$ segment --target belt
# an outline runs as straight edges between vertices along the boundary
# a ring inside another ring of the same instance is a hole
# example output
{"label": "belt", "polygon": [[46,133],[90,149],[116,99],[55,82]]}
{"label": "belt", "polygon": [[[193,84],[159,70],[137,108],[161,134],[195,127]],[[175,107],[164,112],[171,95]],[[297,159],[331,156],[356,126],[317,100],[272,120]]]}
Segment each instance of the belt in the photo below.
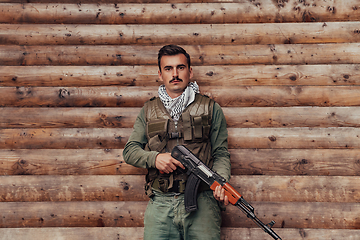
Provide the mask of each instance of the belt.
{"label": "belt", "polygon": [[[173,182],[173,186],[165,192],[178,193],[184,193],[185,191],[185,184],[181,182],[183,181],[181,180],[174,180]],[[210,190],[210,188],[205,182],[201,181],[199,187],[198,192],[201,192]],[[152,186],[154,188],[163,192],[160,188],[159,185],[158,181],[155,180]]]}
{"label": "belt", "polygon": [[173,180],[173,183],[171,188],[169,188],[169,183],[170,185],[169,179],[162,179],[156,178],[152,184],[152,188],[159,190],[164,193],[170,192],[175,193],[184,193],[185,189],[185,183],[186,181],[180,179],[178,180]]}
{"label": "belt", "polygon": [[169,189],[168,188],[168,192],[179,193],[184,193],[185,189],[185,182],[184,184],[183,180],[174,180],[173,183],[173,187]]}

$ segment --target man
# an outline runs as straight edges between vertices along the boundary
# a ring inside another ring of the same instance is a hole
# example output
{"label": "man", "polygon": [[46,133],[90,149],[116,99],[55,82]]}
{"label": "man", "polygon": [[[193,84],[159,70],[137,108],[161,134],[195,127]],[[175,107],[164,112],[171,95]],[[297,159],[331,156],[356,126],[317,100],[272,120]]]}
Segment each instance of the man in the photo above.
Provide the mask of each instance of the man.
{"label": "man", "polygon": [[226,121],[220,106],[209,98],[200,94],[197,84],[189,81],[194,76],[190,63],[190,56],[183,48],[173,45],[166,45],[160,49],[158,54],[159,78],[162,83],[158,91],[159,97],[146,102],[135,122],[133,131],[124,149],[123,155],[126,162],[134,166],[149,169],[146,178],[146,192],[150,198],[144,217],[144,240],[173,239],[220,239],[220,231],[221,217],[219,204],[227,205],[229,203],[222,187],[216,188],[213,192],[204,184],[199,186],[198,199],[198,210],[186,213],[184,203],[184,193],[187,177],[183,170],[184,166],[170,155],[173,147],[179,144],[184,145],[192,151],[203,162],[226,179],[230,179],[230,155],[227,148],[227,136]]}

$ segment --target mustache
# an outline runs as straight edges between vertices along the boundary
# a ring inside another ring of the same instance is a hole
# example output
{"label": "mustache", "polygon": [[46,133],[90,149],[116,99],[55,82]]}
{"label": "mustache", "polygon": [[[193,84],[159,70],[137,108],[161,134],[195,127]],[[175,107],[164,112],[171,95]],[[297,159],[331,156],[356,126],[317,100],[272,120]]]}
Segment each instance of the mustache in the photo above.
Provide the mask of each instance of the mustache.
{"label": "mustache", "polygon": [[171,81],[170,79],[170,83],[176,80],[176,81],[180,81],[183,82],[182,78],[181,80],[178,76],[174,77],[173,77]]}

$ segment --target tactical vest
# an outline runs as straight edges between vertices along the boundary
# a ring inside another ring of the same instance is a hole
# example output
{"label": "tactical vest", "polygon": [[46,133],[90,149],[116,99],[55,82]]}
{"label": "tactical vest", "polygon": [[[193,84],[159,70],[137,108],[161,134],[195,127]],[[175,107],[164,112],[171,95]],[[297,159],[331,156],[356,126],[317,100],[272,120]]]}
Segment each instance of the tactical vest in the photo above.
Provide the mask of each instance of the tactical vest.
{"label": "tactical vest", "polygon": [[[211,149],[210,132],[214,101],[208,97],[200,94],[196,94],[194,102],[189,105],[183,112],[178,122],[175,123],[159,98],[155,97],[145,103],[144,107],[146,119],[146,135],[148,142],[145,147],[145,150],[152,151],[156,151],[162,153],[171,152],[174,146],[179,145],[184,145],[190,150],[202,161],[208,166],[212,167]],[[160,174],[156,168],[150,168],[146,177],[146,187],[145,185],[146,194],[152,196],[152,188],[158,189],[164,192],[168,192],[173,186],[175,181],[180,182],[179,193],[184,191],[187,178],[187,174],[178,169],[172,173],[168,174]]]}

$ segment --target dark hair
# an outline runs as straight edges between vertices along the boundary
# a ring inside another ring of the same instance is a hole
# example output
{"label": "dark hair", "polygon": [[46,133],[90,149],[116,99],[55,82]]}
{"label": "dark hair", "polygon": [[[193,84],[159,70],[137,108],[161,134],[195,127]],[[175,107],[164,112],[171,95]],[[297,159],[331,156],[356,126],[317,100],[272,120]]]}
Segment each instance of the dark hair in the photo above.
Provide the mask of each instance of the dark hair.
{"label": "dark hair", "polygon": [[191,61],[190,60],[190,56],[182,47],[175,45],[165,45],[159,50],[158,57],[158,66],[160,71],[161,71],[161,67],[160,64],[162,56],[172,56],[180,54],[186,55],[185,56],[187,59],[188,68],[190,68]]}

